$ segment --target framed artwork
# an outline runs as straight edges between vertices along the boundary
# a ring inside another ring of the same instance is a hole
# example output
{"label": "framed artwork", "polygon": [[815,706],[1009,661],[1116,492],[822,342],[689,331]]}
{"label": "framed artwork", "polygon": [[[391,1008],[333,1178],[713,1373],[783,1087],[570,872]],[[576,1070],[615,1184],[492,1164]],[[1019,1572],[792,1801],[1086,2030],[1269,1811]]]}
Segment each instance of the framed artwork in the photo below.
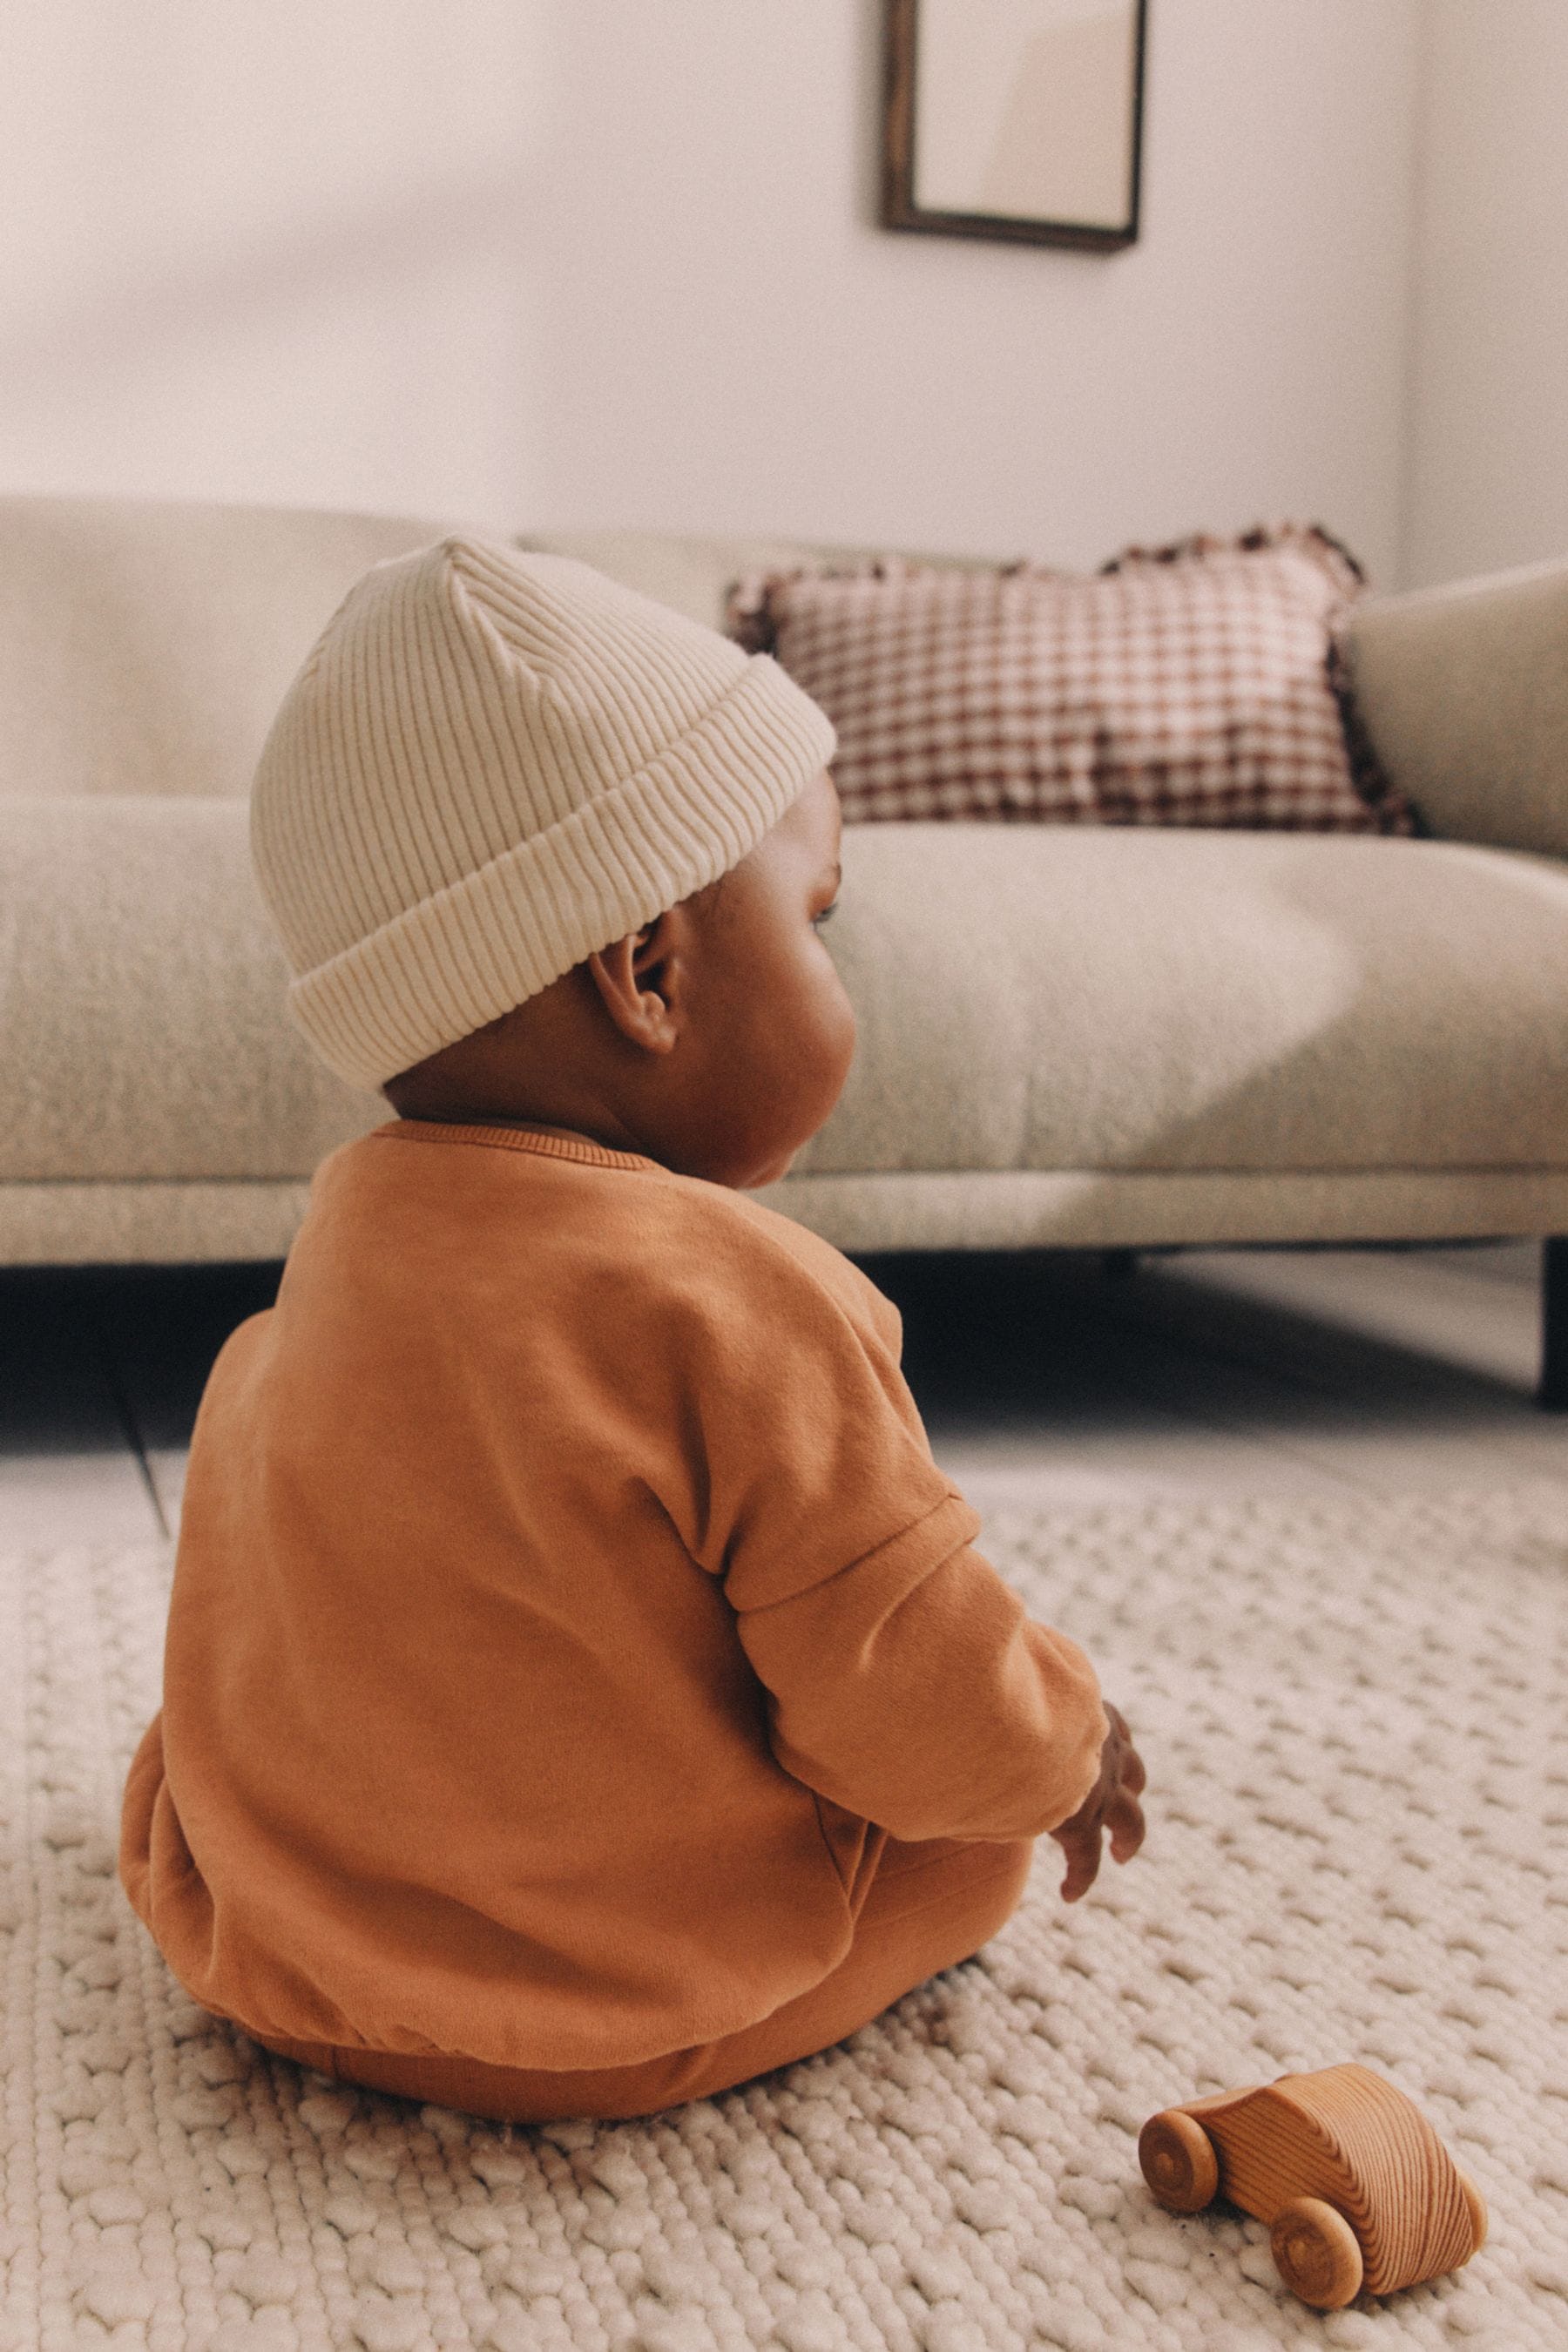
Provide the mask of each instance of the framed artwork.
{"label": "framed artwork", "polygon": [[1146,0],[886,0],[881,221],[888,227],[1105,251],[1129,246],[1138,235]]}

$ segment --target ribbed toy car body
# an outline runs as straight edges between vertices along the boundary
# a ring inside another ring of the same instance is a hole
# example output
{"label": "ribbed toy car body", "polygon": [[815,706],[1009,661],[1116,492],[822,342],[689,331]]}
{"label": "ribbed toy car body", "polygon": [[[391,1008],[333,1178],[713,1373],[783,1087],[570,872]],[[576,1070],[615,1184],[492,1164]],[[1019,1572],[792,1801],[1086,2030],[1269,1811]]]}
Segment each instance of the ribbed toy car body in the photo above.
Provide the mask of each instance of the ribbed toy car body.
{"label": "ribbed toy car body", "polygon": [[1305,2302],[1321,2310],[1342,2307],[1363,2290],[1381,2296],[1461,2267],[1486,2240],[1487,2210],[1479,2191],[1454,2161],[1417,2107],[1398,2086],[1358,2064],[1347,2063],[1312,2074],[1285,2075],[1270,2084],[1205,2097],[1150,2117],[1139,2137],[1140,2163],[1152,2195],[1171,2211],[1196,2213],[1218,2196],[1269,2225],[1274,2259],[1286,2284]]}

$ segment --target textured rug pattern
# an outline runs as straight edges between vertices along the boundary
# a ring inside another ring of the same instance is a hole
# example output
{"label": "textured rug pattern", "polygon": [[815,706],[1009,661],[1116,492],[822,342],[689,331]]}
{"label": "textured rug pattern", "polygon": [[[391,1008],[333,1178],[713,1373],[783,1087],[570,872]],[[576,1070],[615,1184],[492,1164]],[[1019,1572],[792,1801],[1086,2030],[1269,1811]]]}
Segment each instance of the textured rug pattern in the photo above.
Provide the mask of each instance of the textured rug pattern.
{"label": "textured rug pattern", "polygon": [[[515,2132],[326,2087],[204,2018],[174,1987],[114,1885],[112,1839],[121,1777],[156,1688],[167,1559],[154,1549],[14,1559],[0,1578],[0,1961],[5,1967],[1,2346],[8,2352],[306,2352],[493,2347],[493,2352],[710,2352],[775,2345],[784,2352],[1257,2352],[1279,2345],[1445,2346],[1515,2352],[1568,2345],[1568,1540],[1560,1492],[1535,1490],[1341,1507],[1283,1499],[993,1516],[987,1548],[1037,1611],[1085,1640],[1141,1736],[1152,1781],[1147,1855],[1064,1911],[1047,1843],[1021,1911],[977,1960],[931,1981],[841,2047],[727,2095],[640,2123]],[[1177,2221],[1152,2206],[1136,2170],[1134,2135],[1145,2115],[1179,2098],[1350,2058],[1385,2071],[1414,2095],[1490,2201],[1491,2241],[1458,2277],[1324,2318],[1285,2294],[1258,2225],[1220,2213]]]}

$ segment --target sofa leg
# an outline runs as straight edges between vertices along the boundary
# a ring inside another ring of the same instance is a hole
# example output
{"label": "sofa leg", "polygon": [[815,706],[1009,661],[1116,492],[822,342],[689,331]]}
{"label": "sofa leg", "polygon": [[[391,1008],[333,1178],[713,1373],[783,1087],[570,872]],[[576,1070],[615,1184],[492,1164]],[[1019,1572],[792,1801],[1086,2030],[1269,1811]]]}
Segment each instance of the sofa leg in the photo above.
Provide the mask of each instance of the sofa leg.
{"label": "sofa leg", "polygon": [[1542,1251],[1541,1376],[1536,1401],[1544,1411],[1568,1412],[1568,1237],[1552,1236],[1545,1238]]}

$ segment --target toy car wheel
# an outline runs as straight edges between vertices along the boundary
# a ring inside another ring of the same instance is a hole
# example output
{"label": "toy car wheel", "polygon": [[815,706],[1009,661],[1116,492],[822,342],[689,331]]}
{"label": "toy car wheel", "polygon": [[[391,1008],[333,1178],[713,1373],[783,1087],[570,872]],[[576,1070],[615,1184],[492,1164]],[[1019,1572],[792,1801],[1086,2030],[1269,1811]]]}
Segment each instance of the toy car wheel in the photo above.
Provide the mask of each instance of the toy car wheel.
{"label": "toy car wheel", "polygon": [[1321,2200],[1307,2197],[1292,2200],[1278,2213],[1271,2227],[1270,2241],[1274,2261],[1286,2285],[1305,2303],[1319,2309],[1334,2310],[1351,2303],[1361,2287],[1364,2269],[1362,2252],[1352,2225],[1339,2210]]}
{"label": "toy car wheel", "polygon": [[1144,2124],[1139,2138],[1139,2158],[1143,2175],[1155,2200],[1167,2210],[1180,2213],[1194,2213],[1210,2204],[1218,2189],[1218,2162],[1214,2146],[1200,2124],[1181,2109],[1159,2112]]}

